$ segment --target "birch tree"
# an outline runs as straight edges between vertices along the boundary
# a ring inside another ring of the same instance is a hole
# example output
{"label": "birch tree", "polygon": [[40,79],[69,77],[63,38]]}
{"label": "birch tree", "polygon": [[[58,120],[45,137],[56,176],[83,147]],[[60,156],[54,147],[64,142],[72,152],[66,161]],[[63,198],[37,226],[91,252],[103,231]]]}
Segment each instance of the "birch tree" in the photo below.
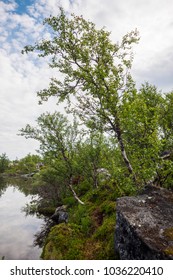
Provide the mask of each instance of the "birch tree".
{"label": "birch tree", "polygon": [[[119,146],[124,163],[134,183],[137,185],[137,178],[127,152],[123,137],[123,133],[121,123],[120,114],[122,98],[125,92],[128,93],[134,85],[130,73],[133,59],[132,46],[139,41],[139,36],[137,30],[131,32],[125,35],[120,42],[114,43],[111,39],[111,33],[104,28],[98,29],[94,23],[86,20],[81,16],[72,15],[69,18],[61,7],[58,17],[51,16],[44,21],[52,31],[52,38],[49,40],[43,40],[32,46],[26,46],[22,52],[24,53],[33,52],[37,52],[39,57],[50,57],[50,67],[57,69],[60,75],[51,78],[49,87],[38,92],[40,103],[47,100],[52,96],[57,97],[57,104],[65,100],[68,101],[68,111],[77,113],[83,123],[87,126],[93,129],[98,129],[103,128],[105,132],[113,134],[116,139]],[[75,97],[75,106],[71,106],[71,96]]]}
{"label": "birch tree", "polygon": [[[73,187],[72,180],[75,173],[73,162],[73,158],[75,153],[75,146],[77,142],[78,133],[77,124],[75,120],[73,124],[69,124],[67,118],[61,114],[57,112],[53,113],[54,114],[46,113],[42,114],[37,120],[37,126],[33,127],[28,124],[25,128],[21,129],[21,135],[27,138],[38,140],[40,144],[40,151],[43,156],[48,156],[55,162],[54,167],[57,168],[57,172],[62,173],[65,179],[63,183],[64,183],[64,187],[68,187],[77,201],[82,204],[84,204],[80,199],[75,191]],[[56,165],[56,160],[60,166]]]}

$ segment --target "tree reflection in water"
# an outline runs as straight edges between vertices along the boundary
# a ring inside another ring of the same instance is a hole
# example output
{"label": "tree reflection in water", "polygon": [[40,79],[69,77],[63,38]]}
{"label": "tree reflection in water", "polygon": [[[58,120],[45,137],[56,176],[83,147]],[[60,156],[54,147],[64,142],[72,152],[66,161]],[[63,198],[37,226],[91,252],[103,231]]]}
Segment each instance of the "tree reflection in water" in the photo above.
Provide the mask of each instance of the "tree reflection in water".
{"label": "tree reflection in water", "polygon": [[4,178],[0,176],[0,197],[3,195],[7,188],[8,187],[6,183],[5,182]]}
{"label": "tree reflection in water", "polygon": [[50,218],[50,214],[49,216],[45,216],[37,211],[37,207],[39,202],[39,199],[33,199],[31,202],[26,204],[25,207],[22,208],[22,210],[25,214],[26,218],[28,216],[35,216],[40,219],[44,220],[44,222],[42,226],[41,227],[40,231],[35,234],[34,235],[34,239],[33,246],[38,246],[41,248],[42,248],[45,242],[47,236],[51,229],[51,227],[55,225],[55,221],[54,223]]}
{"label": "tree reflection in water", "polygon": [[47,216],[43,216],[45,215],[41,214],[37,211],[37,207],[38,201],[36,200],[32,200],[31,202],[24,207],[23,207],[22,211],[25,212],[25,216],[31,215],[32,216],[37,216],[37,218],[40,218],[45,221],[41,227],[40,231],[35,234],[34,235],[34,240],[33,244],[34,246],[38,246],[41,248],[42,248],[45,242],[47,236],[51,229],[51,227],[55,225],[55,223]]}
{"label": "tree reflection in water", "polygon": [[51,220],[50,218],[45,218],[45,223],[41,228],[41,230],[34,235],[34,246],[39,246],[41,248],[44,246],[46,238],[48,235],[51,229],[51,227],[55,225],[56,224],[52,221]]}
{"label": "tree reflection in water", "polygon": [[0,206],[1,209],[0,214],[0,220],[1,224],[0,233],[0,257],[5,256],[5,259],[9,260],[16,259],[40,259],[41,250],[45,242],[45,239],[51,228],[54,224],[49,217],[39,214],[37,210],[37,204],[39,200],[39,196],[35,194],[32,188],[32,183],[29,179],[28,181],[17,179],[12,178],[6,180],[6,178],[2,178],[0,181],[0,197],[1,201]]}

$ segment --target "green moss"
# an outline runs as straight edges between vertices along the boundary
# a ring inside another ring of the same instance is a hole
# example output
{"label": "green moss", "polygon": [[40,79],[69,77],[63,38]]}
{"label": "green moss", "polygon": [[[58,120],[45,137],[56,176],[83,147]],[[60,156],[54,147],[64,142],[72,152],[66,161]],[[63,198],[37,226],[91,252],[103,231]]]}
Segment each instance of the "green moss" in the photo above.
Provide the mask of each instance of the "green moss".
{"label": "green moss", "polygon": [[104,220],[101,226],[99,227],[98,227],[93,236],[95,239],[99,239],[105,241],[110,239],[110,234],[114,234],[115,222],[115,216],[113,215],[109,217],[104,219]]}
{"label": "green moss", "polygon": [[78,204],[77,207],[72,209],[73,210],[70,214],[71,218],[71,222],[76,224],[79,225],[81,231],[85,236],[89,236],[87,235],[90,234],[92,226],[92,219],[91,215],[88,214],[89,209],[88,205],[82,205]]}
{"label": "green moss", "polygon": [[69,219],[69,223],[57,225],[53,227],[47,238],[41,258],[50,260],[55,259],[63,260],[68,259],[87,259],[92,260],[97,259],[104,260],[115,259],[114,244],[115,218],[115,207],[116,205],[114,197],[115,195],[113,189],[109,186],[103,186],[94,190],[90,190],[80,197],[85,203],[85,205],[80,205],[70,197],[66,198],[65,201],[68,206]]}
{"label": "green moss", "polygon": [[100,207],[101,211],[106,214],[110,214],[115,213],[115,201],[106,201],[102,203]]}
{"label": "green moss", "polygon": [[115,259],[114,245],[114,241],[115,221],[115,215],[111,215],[110,217],[105,217],[103,221],[102,225],[97,228],[91,238],[94,244],[95,242],[97,249],[96,251],[95,249],[94,255],[95,259],[102,259],[106,260],[111,259]]}
{"label": "green moss", "polygon": [[169,241],[173,241],[173,228],[168,228],[166,229],[165,229],[163,234],[166,238],[167,236],[167,238]]}
{"label": "green moss", "polygon": [[168,255],[173,255],[173,245],[169,246],[163,251]]}
{"label": "green moss", "polygon": [[[173,241],[173,228],[168,228],[166,229],[165,229],[163,234],[164,236],[165,237],[166,237],[168,241]],[[171,245],[167,247],[164,251],[167,255],[173,255],[173,245]]]}
{"label": "green moss", "polygon": [[78,226],[74,224],[60,224],[58,225],[53,227],[47,238],[41,258],[48,260],[54,259],[55,261],[56,259],[63,260],[70,260],[83,259],[83,237]]}

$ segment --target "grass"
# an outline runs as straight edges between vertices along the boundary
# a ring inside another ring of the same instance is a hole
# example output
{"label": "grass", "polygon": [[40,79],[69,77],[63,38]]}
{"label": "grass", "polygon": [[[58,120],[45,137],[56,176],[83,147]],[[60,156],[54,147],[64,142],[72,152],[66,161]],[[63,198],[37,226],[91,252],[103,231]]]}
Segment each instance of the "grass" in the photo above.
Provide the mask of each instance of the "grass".
{"label": "grass", "polygon": [[69,217],[69,224],[61,224],[54,226],[48,236],[43,250],[42,257],[44,259],[57,259],[61,260],[82,259],[108,259],[117,259],[114,250],[115,213],[116,203],[116,196],[111,187],[106,186],[102,186],[102,188],[88,191],[88,192],[80,198],[85,201],[85,205],[81,205],[76,203],[70,203],[68,207]]}

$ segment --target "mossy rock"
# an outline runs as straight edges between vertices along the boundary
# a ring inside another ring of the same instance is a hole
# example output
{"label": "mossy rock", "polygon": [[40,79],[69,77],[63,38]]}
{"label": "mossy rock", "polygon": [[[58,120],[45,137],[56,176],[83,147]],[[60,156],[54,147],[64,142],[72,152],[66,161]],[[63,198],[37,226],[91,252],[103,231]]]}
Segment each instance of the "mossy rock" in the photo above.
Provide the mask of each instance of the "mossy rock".
{"label": "mossy rock", "polygon": [[46,260],[76,260],[83,259],[83,236],[80,230],[80,227],[74,224],[66,224],[62,223],[62,224],[57,225],[52,228],[47,238],[46,243],[44,247],[43,252],[41,257]]}
{"label": "mossy rock", "polygon": [[[173,242],[173,228],[169,228],[165,229],[163,234],[165,238],[169,241],[167,242]],[[173,245],[169,245],[164,251],[167,255],[173,255]]]}
{"label": "mossy rock", "polygon": [[100,241],[99,240],[97,241],[92,239],[92,238],[88,238],[90,239],[86,240],[84,248],[84,259],[90,260],[94,260],[99,259],[98,256],[100,253],[102,249],[102,245]]}
{"label": "mossy rock", "polygon": [[167,254],[165,255],[173,255],[173,245],[169,246],[163,251]]}
{"label": "mossy rock", "polygon": [[165,229],[163,234],[169,241],[173,241],[173,228],[169,228]]}

